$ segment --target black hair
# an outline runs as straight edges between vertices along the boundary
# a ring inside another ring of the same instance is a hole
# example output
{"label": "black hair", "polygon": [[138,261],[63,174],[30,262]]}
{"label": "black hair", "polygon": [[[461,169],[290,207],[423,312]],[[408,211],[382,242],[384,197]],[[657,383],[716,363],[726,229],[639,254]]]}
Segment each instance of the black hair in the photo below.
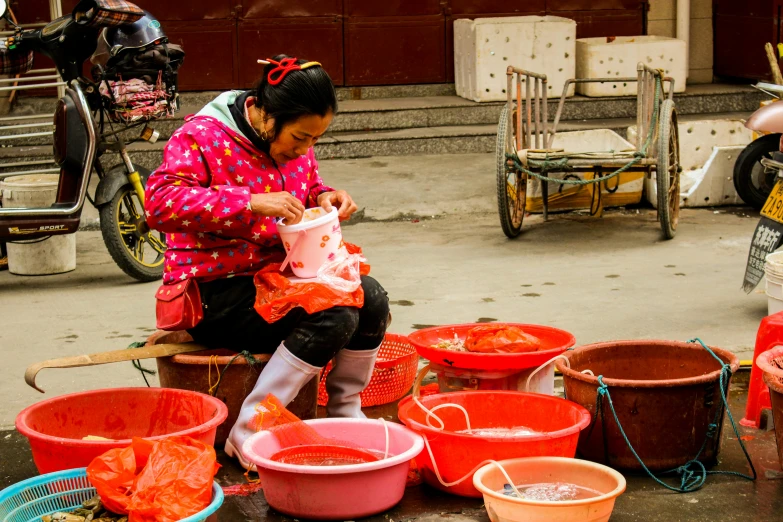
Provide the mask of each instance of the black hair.
{"label": "black hair", "polygon": [[[327,72],[320,66],[314,66],[301,70],[290,71],[278,85],[271,85],[268,80],[269,72],[277,66],[269,64],[264,67],[263,76],[256,89],[256,97],[255,106],[262,109],[269,117],[274,119],[274,137],[279,136],[282,127],[302,116],[311,115],[325,116],[330,113],[337,113],[337,99],[333,83]],[[289,57],[281,54],[271,58],[277,62]],[[299,65],[305,64],[308,60],[299,59],[295,62]]]}

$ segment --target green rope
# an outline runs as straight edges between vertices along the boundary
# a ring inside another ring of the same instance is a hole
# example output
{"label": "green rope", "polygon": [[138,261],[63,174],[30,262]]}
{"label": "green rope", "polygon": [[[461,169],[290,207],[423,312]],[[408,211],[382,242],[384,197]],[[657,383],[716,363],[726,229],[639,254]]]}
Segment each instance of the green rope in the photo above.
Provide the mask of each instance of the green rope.
{"label": "green rope", "polygon": [[[147,374],[152,375],[156,375],[157,371],[147,369],[142,366],[139,360],[133,360],[132,363],[134,367],[140,372],[147,386],[147,387],[151,387],[147,379]],[[145,340],[141,342],[134,342],[129,345],[126,349],[131,349],[143,347],[147,344]]]}
{"label": "green rope", "polygon": [[227,370],[239,357],[244,357],[247,363],[252,367],[254,367],[262,362],[254,358],[254,357],[248,350],[243,350],[234,356],[228,363],[221,372],[215,385],[209,389],[209,393],[211,396],[216,397],[221,383],[224,375]]}
{"label": "green rope", "polygon": [[[506,159],[512,161],[515,169],[544,182],[552,182],[564,185],[576,185],[580,186],[605,182],[629,170],[647,156],[647,152],[651,144],[658,116],[658,110],[653,110],[645,142],[642,148],[634,153],[633,158],[626,164],[615,171],[605,176],[592,179],[569,179],[551,178],[545,175],[546,172],[554,171],[559,172],[570,170],[568,163],[568,158],[536,160],[528,160],[528,166],[538,169],[541,173],[535,172],[523,166],[517,155],[513,153],[506,153]],[[660,97],[661,87],[661,79],[656,76],[653,107],[657,108]]]}
{"label": "green rope", "polygon": [[[695,457],[684,465],[664,472],[660,475],[679,474],[681,479],[679,487],[672,486],[664,482],[649,470],[633,447],[621,424],[614,407],[608,386],[604,383],[602,374],[597,377],[599,383],[596,406],[596,414],[588,436],[589,440],[596,420],[600,414],[604,428],[603,436],[606,456],[608,455],[603,404],[603,396],[606,399],[616,424],[628,447],[637,461],[644,470],[655,482],[669,490],[679,493],[685,493],[699,490],[705,483],[708,475],[727,475],[734,476],[749,480],[754,480],[758,477],[755,468],[743,442],[736,424],[729,407],[726,394],[732,373],[730,365],[726,364],[709,348],[697,337],[688,343],[698,343],[714,358],[721,364],[720,381],[720,390],[723,407],[717,410],[714,418],[708,427],[704,442]],[[732,427],[742,450],[751,469],[752,475],[745,474],[733,471],[707,471],[703,463],[698,460],[709,442],[716,437],[719,431],[720,416],[724,409],[727,413]]]}

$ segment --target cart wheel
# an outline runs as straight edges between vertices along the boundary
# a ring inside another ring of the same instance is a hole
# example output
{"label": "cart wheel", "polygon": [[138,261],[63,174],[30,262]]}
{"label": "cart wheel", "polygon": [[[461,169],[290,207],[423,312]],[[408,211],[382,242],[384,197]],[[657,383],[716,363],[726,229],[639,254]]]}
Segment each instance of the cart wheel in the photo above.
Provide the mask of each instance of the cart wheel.
{"label": "cart wheel", "polygon": [[[515,141],[515,125],[508,129],[508,116],[509,104],[503,107],[499,120],[496,147],[497,186],[498,206],[502,230],[508,238],[514,238],[520,235],[525,212],[527,181],[527,176],[521,172],[508,165],[506,157],[506,141],[510,132],[511,139]],[[513,107],[512,115],[516,115],[516,108]]]}
{"label": "cart wheel", "polygon": [[663,234],[666,239],[671,239],[675,236],[679,218],[680,202],[680,162],[677,117],[674,102],[670,100],[666,100],[661,104],[660,113],[657,170],[656,174],[657,182],[658,214]]}

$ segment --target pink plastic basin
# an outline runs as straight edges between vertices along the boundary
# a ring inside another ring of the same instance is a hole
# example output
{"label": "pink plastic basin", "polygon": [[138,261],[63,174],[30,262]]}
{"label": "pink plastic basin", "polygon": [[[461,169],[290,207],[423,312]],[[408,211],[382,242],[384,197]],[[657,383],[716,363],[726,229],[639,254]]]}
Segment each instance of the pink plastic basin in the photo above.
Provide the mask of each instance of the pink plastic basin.
{"label": "pink plastic basin", "polygon": [[[213,446],[217,427],[228,417],[227,407],[217,398],[191,391],[165,388],[116,388],[73,393],[42,401],[24,409],[16,418],[16,429],[29,439],[35,464],[41,474],[86,466],[96,457],[111,449],[129,446],[133,437],[155,440],[174,435],[191,437]],[[108,441],[86,441],[81,439],[89,435],[113,439]]]}
{"label": "pink plastic basin", "polygon": [[[390,458],[362,464],[335,466],[301,466],[268,460],[282,448],[275,436],[270,432],[262,431],[250,437],[243,446],[243,454],[257,466],[266,500],[275,510],[293,517],[326,520],[347,520],[374,515],[389,509],[403,498],[410,463],[423,449],[422,437],[401,425],[388,422]],[[360,447],[384,452],[386,440],[384,427],[379,420],[334,418],[304,421],[321,435],[355,443]]]}

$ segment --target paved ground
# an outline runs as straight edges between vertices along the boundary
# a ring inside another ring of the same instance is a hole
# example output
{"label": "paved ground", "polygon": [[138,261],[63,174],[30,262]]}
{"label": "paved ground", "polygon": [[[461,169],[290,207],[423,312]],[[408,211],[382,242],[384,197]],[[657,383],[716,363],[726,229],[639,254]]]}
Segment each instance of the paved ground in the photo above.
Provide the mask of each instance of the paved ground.
{"label": "paved ground", "polygon": [[[648,209],[613,211],[600,220],[577,214],[556,215],[546,224],[538,217],[529,218],[523,236],[511,242],[501,232],[495,210],[493,160],[490,154],[349,160],[322,162],[322,173],[331,184],[349,189],[364,210],[358,223],[344,229],[347,239],[363,246],[375,274],[388,290],[393,304],[393,332],[406,333],[425,325],[500,320],[547,324],[573,331],[579,343],[628,338],[658,338],[686,340],[696,336],[750,359],[759,320],[766,314],[766,297],[761,293],[746,295],[740,290],[749,240],[758,218],[744,209],[684,210],[677,239],[662,243],[654,212]],[[43,359],[122,348],[147,336],[154,326],[153,294],[157,284],[134,284],[112,264],[97,231],[78,234],[78,269],[70,274],[25,279],[0,271],[0,348],[5,359],[0,369],[0,429],[11,429],[20,409],[44,397],[24,385],[22,377],[26,365]],[[780,508],[780,481],[761,481],[754,486],[721,477],[696,497],[672,497],[652,488],[648,481],[633,482],[618,506],[617,520],[739,520],[742,513],[769,520],[766,509]],[[129,363],[105,367],[42,371],[37,382],[51,395],[86,389],[144,384]],[[389,515],[395,520],[451,513],[451,519],[484,517],[480,502],[466,502],[414,488],[405,503]],[[11,432],[0,459],[0,487],[33,473],[24,444]],[[258,519],[266,509],[257,495],[228,503],[226,520]],[[774,471],[774,448],[767,433],[756,457]],[[733,456],[724,465],[741,469],[741,463]],[[663,508],[676,508],[676,513],[665,519]],[[715,515],[732,512],[731,519]]]}

